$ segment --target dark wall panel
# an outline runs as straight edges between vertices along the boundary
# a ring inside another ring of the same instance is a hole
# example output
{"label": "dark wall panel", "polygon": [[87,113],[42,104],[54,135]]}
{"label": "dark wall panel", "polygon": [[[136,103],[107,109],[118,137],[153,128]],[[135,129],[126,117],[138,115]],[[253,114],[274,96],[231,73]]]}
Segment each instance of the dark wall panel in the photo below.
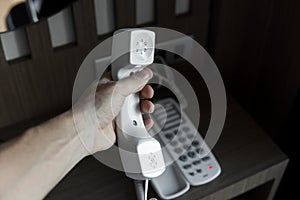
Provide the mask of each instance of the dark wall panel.
{"label": "dark wall panel", "polygon": [[284,126],[299,88],[299,45],[300,39],[299,24],[300,20],[299,11],[299,1],[261,0],[248,1],[228,0],[214,0],[212,4],[212,15],[209,42],[209,49],[223,76],[227,89],[255,118],[276,140]]}

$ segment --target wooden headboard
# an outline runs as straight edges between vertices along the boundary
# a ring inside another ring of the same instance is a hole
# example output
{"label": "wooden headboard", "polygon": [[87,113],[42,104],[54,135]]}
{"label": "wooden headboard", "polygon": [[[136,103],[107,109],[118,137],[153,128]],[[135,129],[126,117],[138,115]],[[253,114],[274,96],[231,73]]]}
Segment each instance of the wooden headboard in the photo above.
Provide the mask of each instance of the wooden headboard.
{"label": "wooden headboard", "polygon": [[124,27],[153,26],[159,26],[174,29],[187,34],[192,34],[196,40],[205,46],[207,41],[209,16],[210,0],[190,0],[189,12],[184,14],[178,15],[175,14],[175,0],[153,0],[154,4],[154,20],[137,26],[136,11],[136,0],[115,0],[113,5],[114,19],[114,28],[110,32],[103,35],[97,35],[96,18],[96,12],[94,0],[78,0],[71,5],[71,7],[75,39],[72,43],[54,48],[51,42],[51,37],[49,29],[49,20],[45,20],[27,26],[23,29],[27,39],[30,53],[24,57],[8,61],[5,55],[3,44],[0,45],[0,138],[7,138],[11,128],[17,125],[22,126],[35,119],[40,119],[49,117],[64,111],[71,107],[71,100],[73,83],[78,69],[81,63],[90,50],[92,49],[103,40],[111,35],[114,30]]}

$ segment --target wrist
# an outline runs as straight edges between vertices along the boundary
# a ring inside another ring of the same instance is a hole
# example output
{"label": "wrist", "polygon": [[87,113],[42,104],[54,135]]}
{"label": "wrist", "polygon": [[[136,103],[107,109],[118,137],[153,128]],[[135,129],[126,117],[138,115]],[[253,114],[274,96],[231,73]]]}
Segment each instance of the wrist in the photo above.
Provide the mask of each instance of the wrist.
{"label": "wrist", "polygon": [[[89,155],[90,155],[82,142],[78,133],[74,122],[73,115],[72,111],[68,111],[64,113],[58,118],[62,117],[61,121],[64,123],[62,127],[66,128],[68,130],[64,130],[64,134],[65,134],[67,139],[69,140],[69,144],[72,146],[74,146],[74,153],[81,159]],[[59,118],[58,120],[60,120]]]}

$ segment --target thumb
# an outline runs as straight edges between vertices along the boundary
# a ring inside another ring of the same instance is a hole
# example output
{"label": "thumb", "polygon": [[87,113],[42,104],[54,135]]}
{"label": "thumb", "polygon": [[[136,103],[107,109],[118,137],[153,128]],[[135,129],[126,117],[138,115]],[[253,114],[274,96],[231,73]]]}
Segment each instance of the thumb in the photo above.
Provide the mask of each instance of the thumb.
{"label": "thumb", "polygon": [[117,81],[117,82],[119,93],[125,96],[127,96],[130,94],[135,93],[141,90],[143,90],[142,89],[152,77],[153,75],[152,71],[148,68],[145,67],[144,69],[124,79]]}

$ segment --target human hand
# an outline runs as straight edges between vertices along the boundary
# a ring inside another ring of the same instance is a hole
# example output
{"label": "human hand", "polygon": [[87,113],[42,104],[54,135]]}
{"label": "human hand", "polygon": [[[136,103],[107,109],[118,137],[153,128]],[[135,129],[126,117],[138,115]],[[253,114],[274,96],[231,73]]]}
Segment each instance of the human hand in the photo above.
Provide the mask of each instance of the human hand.
{"label": "human hand", "polygon": [[[94,82],[85,92],[73,108],[73,117],[77,132],[80,139],[86,150],[90,154],[110,148],[114,144],[116,139],[115,128],[115,117],[118,115],[126,97],[131,94],[139,92],[141,101],[140,104],[141,112],[145,114],[154,112],[154,106],[151,101],[145,100],[153,97],[154,92],[151,86],[145,84],[154,76],[149,68],[144,68],[142,71],[138,72],[127,78],[117,81],[112,81],[111,75],[107,75],[101,78],[99,82]],[[152,119],[145,119],[144,123],[147,129],[151,128],[153,124]],[[92,92],[96,90],[96,93]]]}

